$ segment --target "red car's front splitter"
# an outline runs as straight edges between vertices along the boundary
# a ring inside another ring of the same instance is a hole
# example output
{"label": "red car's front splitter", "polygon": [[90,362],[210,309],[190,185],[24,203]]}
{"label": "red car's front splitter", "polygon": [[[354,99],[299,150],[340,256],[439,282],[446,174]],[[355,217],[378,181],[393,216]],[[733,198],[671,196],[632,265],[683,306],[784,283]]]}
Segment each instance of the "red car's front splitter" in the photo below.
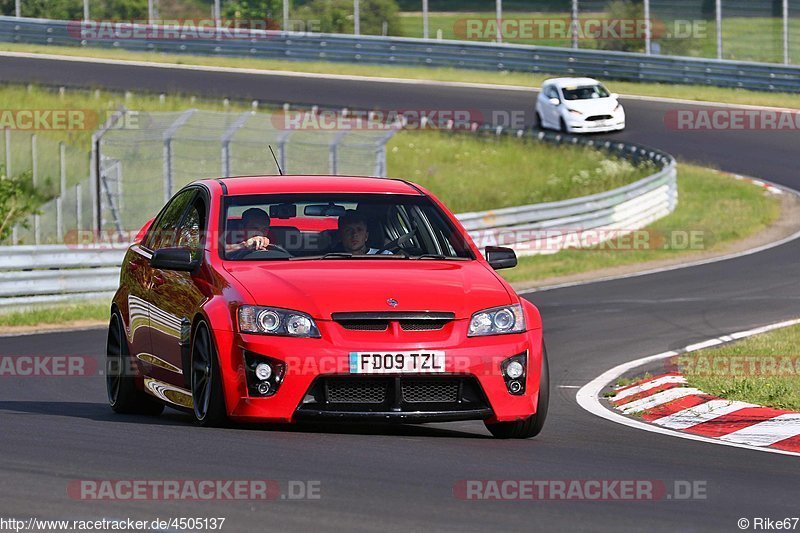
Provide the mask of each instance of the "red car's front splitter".
{"label": "red car's front splitter", "polygon": [[[538,329],[523,333],[470,338],[465,336],[466,321],[455,321],[439,332],[414,332],[410,334],[340,331],[330,323],[319,323],[322,339],[308,339],[245,334],[215,329],[214,334],[219,353],[227,410],[231,419],[246,422],[289,422],[309,417],[337,420],[395,420],[409,423],[474,419],[484,419],[490,423],[523,419],[536,413],[542,358],[542,331]],[[482,409],[451,411],[427,410],[423,412],[372,411],[340,413],[318,413],[314,409],[297,411],[312,384],[320,376],[352,375],[349,371],[349,352],[396,352],[433,350],[446,352],[446,374],[420,374],[424,376],[458,376],[474,378],[487,403]],[[276,393],[269,397],[249,396],[245,373],[244,350],[286,362],[286,374]],[[513,395],[509,393],[500,368],[503,360],[522,353],[528,353],[524,395]]]}

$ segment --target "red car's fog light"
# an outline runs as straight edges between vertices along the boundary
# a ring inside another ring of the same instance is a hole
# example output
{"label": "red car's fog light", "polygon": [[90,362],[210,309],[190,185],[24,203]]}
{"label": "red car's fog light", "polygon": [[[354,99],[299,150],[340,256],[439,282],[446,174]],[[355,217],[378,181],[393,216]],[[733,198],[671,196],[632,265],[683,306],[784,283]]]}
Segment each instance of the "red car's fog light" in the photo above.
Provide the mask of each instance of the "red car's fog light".
{"label": "red car's fog light", "polygon": [[501,371],[505,381],[509,393],[513,395],[522,395],[525,391],[525,382],[527,358],[527,352],[513,356],[507,359],[501,363]]}
{"label": "red car's fog light", "polygon": [[274,395],[279,388],[285,374],[286,366],[283,362],[251,352],[245,351],[245,369],[248,388],[248,392],[251,396],[266,397]]}

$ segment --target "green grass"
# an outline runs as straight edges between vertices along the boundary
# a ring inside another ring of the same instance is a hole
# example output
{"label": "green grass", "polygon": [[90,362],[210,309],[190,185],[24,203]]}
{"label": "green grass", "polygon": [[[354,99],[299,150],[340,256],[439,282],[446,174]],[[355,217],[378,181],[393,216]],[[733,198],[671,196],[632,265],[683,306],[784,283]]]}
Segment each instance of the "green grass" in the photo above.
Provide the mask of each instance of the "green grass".
{"label": "green grass", "polygon": [[[576,274],[601,269],[681,257],[688,259],[704,252],[717,251],[766,227],[776,220],[780,213],[780,201],[759,187],[701,167],[679,163],[678,174],[679,204],[674,212],[648,226],[653,244],[646,249],[626,250],[604,248],[564,250],[556,254],[521,257],[517,268],[500,271],[509,282],[524,282]],[[693,246],[681,246],[686,232],[698,232]],[[663,247],[672,243],[671,250]]]}
{"label": "green grass", "polygon": [[680,358],[682,371],[690,385],[710,394],[732,400],[737,400],[780,409],[800,411],[800,352],[800,325],[777,330],[716,348],[686,354]]}
{"label": "green grass", "polygon": [[512,137],[478,136],[463,133],[451,134],[434,131],[407,131],[396,134],[387,145],[387,167],[389,176],[409,179],[431,190],[454,212],[461,213],[561,200],[603,192],[631,183],[652,173],[655,169],[648,166],[636,167],[624,160],[584,147],[548,145],[540,142]]}
{"label": "green grass", "polygon": [[[440,81],[500,84],[527,87],[538,86],[551,75],[514,72],[496,72],[451,68],[413,67],[322,62],[307,62],[266,59],[232,58],[137,52],[96,48],[87,49],[78,47],[31,45],[0,43],[0,50],[35,53],[47,53],[89,57],[182,64],[316,73],[354,75]],[[724,102],[733,104],[754,105],[795,108],[800,108],[800,94],[758,92],[739,89],[686,85],[677,85],[613,81],[608,83],[612,91],[625,94],[685,99],[697,101]]]}
{"label": "green grass", "polygon": [[76,304],[38,307],[30,310],[0,313],[0,327],[10,327],[33,326],[44,324],[59,324],[80,321],[104,321],[108,319],[109,313],[109,302],[87,302]]}

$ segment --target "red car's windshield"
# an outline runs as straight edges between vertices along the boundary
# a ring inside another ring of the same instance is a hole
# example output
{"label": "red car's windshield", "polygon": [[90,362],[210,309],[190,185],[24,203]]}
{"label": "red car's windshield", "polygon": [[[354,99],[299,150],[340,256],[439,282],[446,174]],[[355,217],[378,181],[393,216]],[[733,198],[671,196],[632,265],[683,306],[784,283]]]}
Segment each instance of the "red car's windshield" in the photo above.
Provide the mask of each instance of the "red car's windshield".
{"label": "red car's windshield", "polygon": [[363,195],[337,194],[256,195],[226,197],[221,222],[224,239],[221,248],[223,258],[230,260],[348,259],[359,258],[386,259],[427,258],[448,259],[474,259],[472,252],[462,236],[436,205],[426,197],[407,195]]}

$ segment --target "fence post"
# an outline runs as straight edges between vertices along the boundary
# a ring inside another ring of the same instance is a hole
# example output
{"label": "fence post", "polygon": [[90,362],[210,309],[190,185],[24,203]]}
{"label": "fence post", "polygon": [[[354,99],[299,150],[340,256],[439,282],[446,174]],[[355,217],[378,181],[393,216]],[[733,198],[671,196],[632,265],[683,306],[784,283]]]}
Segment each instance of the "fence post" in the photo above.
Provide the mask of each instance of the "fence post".
{"label": "fence post", "polygon": [[278,143],[279,155],[280,166],[284,173],[288,173],[287,168],[286,147],[286,143],[291,131],[285,131],[279,135],[277,142]]}
{"label": "fence post", "polygon": [[221,138],[222,149],[221,156],[221,167],[222,177],[228,177],[231,175],[230,154],[230,142],[235,134],[255,112],[248,111],[241,114],[226,130]]}
{"label": "fence post", "polygon": [[89,2],[89,0],[83,0],[83,17],[85,21],[88,21],[90,17]]}
{"label": "fence post", "polygon": [[[288,31],[292,28],[289,28],[289,0],[283,0],[283,19],[282,23],[283,31]],[[220,0],[215,0],[218,2]]]}
{"label": "fence post", "polygon": [[101,144],[102,138],[107,131],[116,124],[117,121],[124,116],[127,110],[124,106],[120,106],[92,136],[92,140],[90,158],[90,180],[93,219],[90,228],[94,230],[98,236],[102,228],[102,201],[101,194],[102,190],[101,185],[102,161]]}
{"label": "fence post", "polygon": [[722,40],[722,6],[721,4],[722,0],[716,0],[715,5],[716,28],[717,52],[717,59],[722,59],[722,49],[723,45]]}
{"label": "fence post", "polygon": [[503,43],[502,26],[502,0],[496,0],[496,11],[497,33],[497,43]]}
{"label": "fence post", "polygon": [[19,237],[18,233],[19,227],[18,225],[14,225],[12,229],[12,245],[18,245],[19,241]]}
{"label": "fence post", "polygon": [[148,0],[147,5],[147,12],[148,24],[151,25],[154,23],[154,0]]}
{"label": "fence post", "polygon": [[644,0],[644,13],[645,25],[644,29],[645,33],[645,55],[651,55],[652,28],[651,24],[650,15],[650,0]]}
{"label": "fence post", "polygon": [[32,185],[34,189],[36,189],[38,180],[38,172],[37,149],[37,136],[35,133],[31,135],[31,145],[32,177]]}
{"label": "fence post", "polygon": [[11,154],[11,141],[10,137],[11,133],[9,128],[4,128],[5,136],[5,154],[6,174],[8,177],[12,177]]}
{"label": "fence post", "polygon": [[181,114],[165,131],[163,135],[164,148],[163,153],[164,189],[164,200],[165,204],[171,198],[174,185],[173,183],[172,162],[172,138],[178,129],[185,124],[197,109],[189,109]]}
{"label": "fence post", "polygon": [[783,40],[784,60],[784,64],[788,65],[790,64],[789,45],[789,11],[788,0],[783,0],[782,5],[783,29]]}
{"label": "fence post", "polygon": [[360,35],[360,0],[354,0],[354,35]]}
{"label": "fence post", "polygon": [[422,0],[423,24],[423,38],[427,40],[429,37],[429,0]]}
{"label": "fence post", "polygon": [[63,216],[63,200],[66,190],[66,171],[65,150],[65,146],[64,142],[59,142],[59,173],[60,177],[59,190],[59,195],[56,200],[56,215],[57,237],[59,242],[63,242],[64,237]]}
{"label": "fence post", "polygon": [[572,49],[579,49],[578,40],[578,25],[579,9],[578,0],[572,0],[571,13],[571,23],[572,45]]}
{"label": "fence post", "polygon": [[343,138],[347,133],[345,130],[336,134],[329,147],[329,170],[332,175],[337,175],[339,166],[338,161],[338,146]]}
{"label": "fence post", "polygon": [[15,0],[15,16],[18,18],[22,17],[21,16],[21,0]]}
{"label": "fence post", "polygon": [[80,231],[82,228],[82,193],[81,184],[79,183],[75,185],[76,195],[76,230]]}

